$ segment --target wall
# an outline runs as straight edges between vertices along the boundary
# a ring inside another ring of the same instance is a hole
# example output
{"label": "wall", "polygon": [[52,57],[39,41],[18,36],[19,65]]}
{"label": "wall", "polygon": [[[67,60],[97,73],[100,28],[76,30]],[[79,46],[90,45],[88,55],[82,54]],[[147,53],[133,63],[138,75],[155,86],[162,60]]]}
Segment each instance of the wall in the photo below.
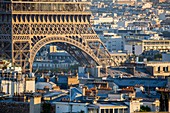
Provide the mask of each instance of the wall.
{"label": "wall", "polygon": [[168,62],[147,62],[147,66],[146,67],[149,72],[154,76],[169,76],[170,74],[170,63]]}
{"label": "wall", "polygon": [[131,101],[126,104],[129,104],[129,113],[134,113],[135,111],[139,111],[140,109],[140,104],[139,100],[129,100]]}
{"label": "wall", "polygon": [[170,53],[163,53],[162,56],[162,61],[170,61]]}
{"label": "wall", "polygon": [[78,73],[85,73],[85,67],[78,67]]}
{"label": "wall", "polygon": [[35,92],[35,78],[31,78],[27,79],[26,77],[26,89],[25,90],[29,92]]}
{"label": "wall", "polygon": [[143,52],[142,47],[141,45],[134,45],[134,49],[133,50],[133,45],[125,45],[124,48],[128,53],[134,53],[135,55],[139,55]]}
{"label": "wall", "polygon": [[13,102],[0,102],[0,113],[29,113],[29,103],[23,103],[19,102],[21,103]]}
{"label": "wall", "polygon": [[102,18],[97,18],[93,20],[95,25],[102,23],[109,23],[113,22],[113,18],[111,17],[100,17]]}
{"label": "wall", "polygon": [[23,82],[15,82],[8,80],[1,80],[1,84],[0,85],[2,89],[2,91],[6,93],[7,94],[14,95],[14,93],[20,93],[24,91],[24,86]]}
{"label": "wall", "polygon": [[72,85],[79,84],[79,82],[78,77],[74,76],[75,77],[68,77],[68,85]]}
{"label": "wall", "polygon": [[104,43],[106,46],[109,52],[117,51],[122,50],[123,51],[124,50],[123,43],[123,39],[120,37],[113,37],[115,36],[108,38],[106,42]]}
{"label": "wall", "polygon": [[108,99],[113,100],[122,100],[122,94],[117,93],[119,94],[114,93],[116,94],[108,94]]}
{"label": "wall", "polygon": [[63,69],[66,68],[70,67],[70,63],[56,63],[52,62],[48,61],[50,62],[44,61],[35,61],[33,64],[33,68],[38,69],[36,68],[41,69],[50,69],[63,68]]}
{"label": "wall", "polygon": [[69,112],[80,112],[81,110],[85,112],[83,113],[88,113],[87,105],[84,103],[73,103],[59,102],[60,103],[55,103],[56,105],[56,113]]}
{"label": "wall", "polygon": [[69,112],[70,111],[69,107],[70,109],[69,105],[60,104],[56,104],[56,113]]}
{"label": "wall", "polygon": [[41,109],[41,97],[31,97],[30,102],[30,113],[40,113]]}
{"label": "wall", "polygon": [[159,101],[160,100],[153,102],[143,102],[143,106],[148,106],[151,110],[151,112],[154,112],[159,111],[159,103],[160,105]]}

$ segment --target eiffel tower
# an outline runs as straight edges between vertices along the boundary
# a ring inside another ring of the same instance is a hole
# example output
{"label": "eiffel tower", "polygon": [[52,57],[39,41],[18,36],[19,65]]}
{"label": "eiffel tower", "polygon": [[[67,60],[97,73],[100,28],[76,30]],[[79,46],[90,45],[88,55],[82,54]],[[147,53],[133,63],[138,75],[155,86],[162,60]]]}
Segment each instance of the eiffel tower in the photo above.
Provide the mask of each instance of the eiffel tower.
{"label": "eiffel tower", "polygon": [[21,66],[24,72],[32,72],[32,67],[36,54],[41,48],[47,44],[54,44],[66,51],[78,61],[78,62],[83,65],[102,66],[103,68],[109,66],[113,64],[113,62],[109,53],[106,48],[93,29],[90,23],[90,19],[91,13],[89,8],[91,3],[87,2],[77,2],[61,0],[1,0],[0,3],[0,58],[11,59],[14,66]]}

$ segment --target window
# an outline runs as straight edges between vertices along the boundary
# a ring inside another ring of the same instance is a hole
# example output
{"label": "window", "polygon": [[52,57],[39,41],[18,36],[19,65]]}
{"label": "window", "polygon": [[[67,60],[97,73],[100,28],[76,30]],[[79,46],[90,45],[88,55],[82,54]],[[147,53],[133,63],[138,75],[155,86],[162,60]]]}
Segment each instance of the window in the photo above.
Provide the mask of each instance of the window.
{"label": "window", "polygon": [[166,72],[168,72],[168,67],[163,67],[163,71]]}
{"label": "window", "polygon": [[123,109],[119,109],[119,113],[123,113]]}
{"label": "window", "polygon": [[160,67],[158,67],[158,72],[160,72]]}
{"label": "window", "polygon": [[135,45],[132,45],[132,53],[135,54]]}
{"label": "window", "polygon": [[118,109],[114,109],[114,113],[118,113]]}
{"label": "window", "polygon": [[104,113],[104,109],[101,109],[101,113]]}
{"label": "window", "polygon": [[110,113],[113,113],[113,109],[110,109]]}
{"label": "window", "polygon": [[106,110],[105,108],[105,113],[109,113],[107,108]]}
{"label": "window", "polygon": [[124,109],[124,113],[128,113],[128,109],[126,109],[128,108]]}

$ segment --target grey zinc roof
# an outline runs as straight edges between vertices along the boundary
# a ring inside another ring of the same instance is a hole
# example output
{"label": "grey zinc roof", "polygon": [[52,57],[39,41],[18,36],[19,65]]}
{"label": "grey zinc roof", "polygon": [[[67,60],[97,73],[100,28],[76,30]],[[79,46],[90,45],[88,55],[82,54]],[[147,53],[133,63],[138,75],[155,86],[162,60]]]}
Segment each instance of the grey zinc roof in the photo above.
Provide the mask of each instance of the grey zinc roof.
{"label": "grey zinc roof", "polygon": [[149,87],[147,86],[152,87],[165,87],[167,83],[167,80],[165,79],[158,79],[144,78],[115,78],[111,80],[117,85],[121,87],[133,86],[138,85],[142,85],[146,87],[146,86]]}
{"label": "grey zinc roof", "polygon": [[35,89],[44,89],[45,86],[48,86],[51,90],[52,88],[52,84],[51,84],[47,82],[37,82],[35,85]]}
{"label": "grey zinc roof", "polygon": [[58,76],[58,83],[67,83],[68,78],[66,77],[68,76]]}
{"label": "grey zinc roof", "polygon": [[151,98],[149,99],[154,98],[152,99],[160,98],[160,94],[158,93],[152,94],[151,92],[148,96],[147,92],[143,93],[144,92],[136,92],[136,97],[139,98],[144,98],[142,99]]}

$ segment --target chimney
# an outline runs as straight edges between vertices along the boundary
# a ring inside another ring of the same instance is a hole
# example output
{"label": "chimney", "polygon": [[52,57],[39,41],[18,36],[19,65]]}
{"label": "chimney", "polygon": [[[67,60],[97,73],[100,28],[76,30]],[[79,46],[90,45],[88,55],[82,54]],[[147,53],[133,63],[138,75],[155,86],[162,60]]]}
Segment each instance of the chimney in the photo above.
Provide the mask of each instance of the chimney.
{"label": "chimney", "polygon": [[45,82],[50,82],[50,77],[46,76],[45,78]]}
{"label": "chimney", "polygon": [[29,112],[30,111],[29,113],[40,113],[41,109],[41,96],[32,96],[30,99],[30,105],[29,110],[30,108]]}
{"label": "chimney", "polygon": [[89,76],[89,72],[86,73],[87,78],[91,78]]}
{"label": "chimney", "polygon": [[58,76],[55,76],[55,81],[57,84],[58,80]]}
{"label": "chimney", "polygon": [[97,104],[97,100],[95,98],[93,101],[93,104]]}
{"label": "chimney", "polygon": [[86,91],[87,87],[85,85],[82,89],[82,92],[83,96],[86,96]]}
{"label": "chimney", "polygon": [[77,81],[79,77],[77,72],[76,71],[76,75]]}

